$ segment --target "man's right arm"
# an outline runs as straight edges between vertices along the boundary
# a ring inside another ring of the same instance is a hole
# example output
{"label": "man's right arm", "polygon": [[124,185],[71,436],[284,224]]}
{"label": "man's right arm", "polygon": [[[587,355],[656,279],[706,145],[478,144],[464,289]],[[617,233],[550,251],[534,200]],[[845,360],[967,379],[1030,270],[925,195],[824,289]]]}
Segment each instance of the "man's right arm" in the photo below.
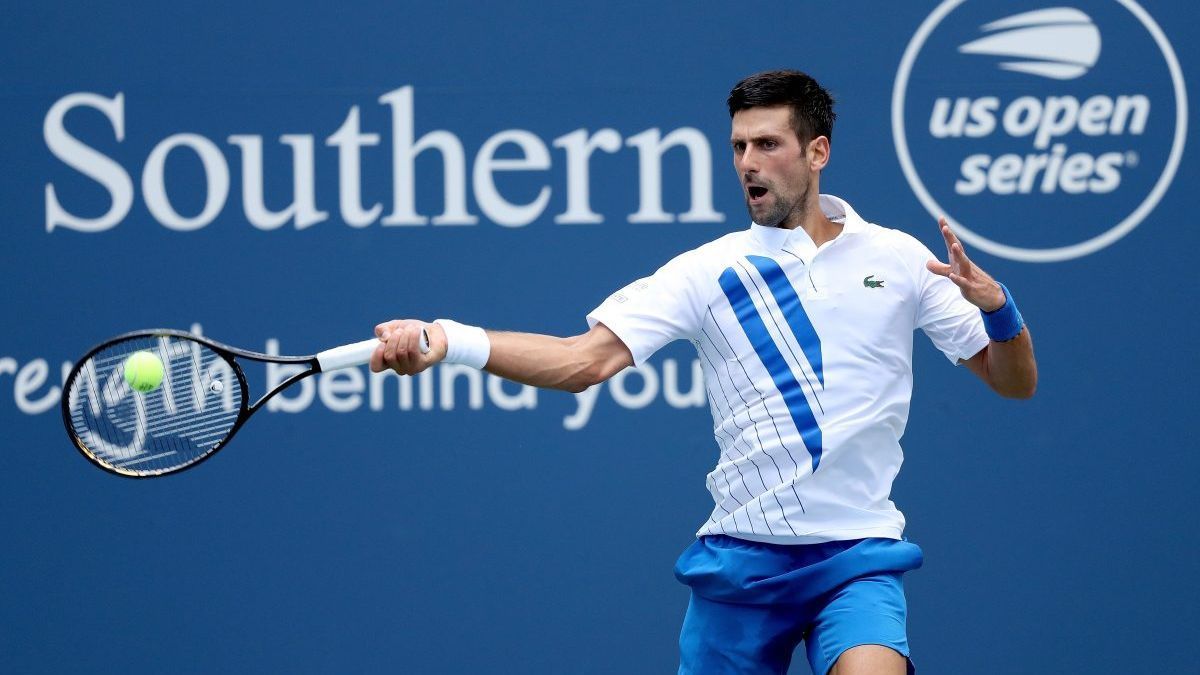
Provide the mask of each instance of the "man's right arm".
{"label": "man's right arm", "polygon": [[[627,346],[609,328],[598,322],[590,331],[580,335],[563,338],[537,334],[487,331],[491,349],[484,370],[504,378],[533,386],[579,392],[610,377],[633,363],[633,357]],[[370,366],[373,373],[391,369],[402,375],[416,374],[443,360],[447,352],[446,333],[439,324],[410,320],[393,320],[376,326],[376,336],[382,341],[371,358]],[[422,329],[427,332],[430,350],[422,354],[418,346]]]}

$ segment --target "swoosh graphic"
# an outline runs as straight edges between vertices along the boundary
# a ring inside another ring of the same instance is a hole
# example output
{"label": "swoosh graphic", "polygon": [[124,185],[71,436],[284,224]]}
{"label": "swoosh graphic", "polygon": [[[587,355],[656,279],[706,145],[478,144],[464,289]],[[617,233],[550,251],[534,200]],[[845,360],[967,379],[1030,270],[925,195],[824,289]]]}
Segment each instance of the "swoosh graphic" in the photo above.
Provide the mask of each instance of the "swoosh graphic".
{"label": "swoosh graphic", "polygon": [[1031,11],[1015,15],[983,25],[982,30],[989,31],[1026,26],[1071,23],[1091,25],[1092,21],[1088,15],[1077,9],[1065,7],[1060,7]]}
{"label": "swoosh graphic", "polygon": [[1076,78],[1085,74],[1088,70],[1086,66],[1058,63],[1024,62],[1006,62],[999,65],[1000,69],[1038,75],[1049,78],[1063,80]]}
{"label": "swoosh graphic", "polygon": [[1050,8],[1015,15],[986,24],[981,29],[985,31],[1002,30],[962,45],[958,49],[963,53],[1017,58],[1024,60],[1002,62],[999,67],[1004,70],[1027,73],[1060,80],[1077,78],[1087,73],[1098,59],[1101,47],[1101,36],[1099,30],[1083,12],[1070,8]]}

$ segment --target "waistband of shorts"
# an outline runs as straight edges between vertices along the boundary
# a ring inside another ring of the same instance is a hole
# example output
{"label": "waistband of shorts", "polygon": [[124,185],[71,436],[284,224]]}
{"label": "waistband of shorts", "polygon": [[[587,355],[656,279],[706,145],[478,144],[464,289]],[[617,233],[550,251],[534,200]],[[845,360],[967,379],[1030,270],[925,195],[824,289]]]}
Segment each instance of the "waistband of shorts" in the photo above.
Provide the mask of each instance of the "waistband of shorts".
{"label": "waistband of shorts", "polygon": [[856,578],[881,573],[900,573],[919,568],[923,562],[923,554],[918,545],[904,540],[873,538],[795,545],[769,544],[716,535],[699,538],[680,555],[675,568],[677,578],[699,595],[712,600],[748,604],[803,604],[814,600]]}

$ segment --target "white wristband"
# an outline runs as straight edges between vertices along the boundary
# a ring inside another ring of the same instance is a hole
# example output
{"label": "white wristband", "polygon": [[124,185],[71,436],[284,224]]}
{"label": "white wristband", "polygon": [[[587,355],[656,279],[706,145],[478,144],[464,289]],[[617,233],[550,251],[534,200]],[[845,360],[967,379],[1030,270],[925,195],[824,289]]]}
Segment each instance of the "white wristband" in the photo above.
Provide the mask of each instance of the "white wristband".
{"label": "white wristband", "polygon": [[481,370],[486,364],[490,356],[490,340],[484,330],[479,327],[466,325],[447,319],[437,319],[434,323],[438,324],[444,331],[447,342],[447,352],[443,362],[454,364],[463,364]]}

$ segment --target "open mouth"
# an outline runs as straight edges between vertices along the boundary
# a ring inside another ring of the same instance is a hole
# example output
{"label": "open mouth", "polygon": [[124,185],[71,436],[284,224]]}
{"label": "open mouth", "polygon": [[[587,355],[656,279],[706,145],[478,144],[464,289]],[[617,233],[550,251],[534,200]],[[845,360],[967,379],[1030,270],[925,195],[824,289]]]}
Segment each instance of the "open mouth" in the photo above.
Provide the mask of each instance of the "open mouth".
{"label": "open mouth", "polygon": [[748,186],[747,193],[752,202],[756,202],[765,197],[768,191],[766,188],[758,186]]}

